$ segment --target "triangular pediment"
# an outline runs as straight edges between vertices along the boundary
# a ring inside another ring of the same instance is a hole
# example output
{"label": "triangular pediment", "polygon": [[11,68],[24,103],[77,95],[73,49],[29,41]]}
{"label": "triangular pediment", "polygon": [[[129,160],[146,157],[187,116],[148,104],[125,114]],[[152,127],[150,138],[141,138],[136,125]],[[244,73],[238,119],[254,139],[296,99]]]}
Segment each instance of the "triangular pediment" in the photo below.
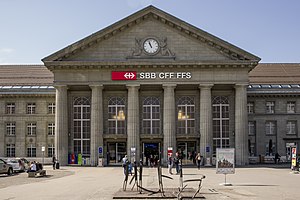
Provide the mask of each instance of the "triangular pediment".
{"label": "triangular pediment", "polygon": [[[230,62],[258,62],[260,58],[210,34],[187,23],[171,15],[152,6],[149,6],[127,17],[122,20],[83,39],[47,57],[42,60],[45,64],[53,62],[71,62],[69,61],[84,62],[88,61],[95,62],[144,62],[156,60],[167,62],[174,62],[175,59],[178,62]],[[150,37],[157,41],[159,48],[155,54],[147,53],[144,48],[144,42]]]}

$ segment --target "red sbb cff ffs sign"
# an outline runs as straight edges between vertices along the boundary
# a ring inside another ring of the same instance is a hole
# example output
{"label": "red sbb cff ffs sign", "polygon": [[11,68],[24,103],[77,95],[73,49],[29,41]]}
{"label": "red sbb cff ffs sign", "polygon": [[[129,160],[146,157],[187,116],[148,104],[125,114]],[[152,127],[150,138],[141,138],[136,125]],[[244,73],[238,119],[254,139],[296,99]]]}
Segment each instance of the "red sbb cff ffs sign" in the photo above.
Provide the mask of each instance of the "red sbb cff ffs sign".
{"label": "red sbb cff ffs sign", "polygon": [[113,81],[114,80],[135,80],[137,79],[136,75],[136,71],[113,71],[111,75]]}

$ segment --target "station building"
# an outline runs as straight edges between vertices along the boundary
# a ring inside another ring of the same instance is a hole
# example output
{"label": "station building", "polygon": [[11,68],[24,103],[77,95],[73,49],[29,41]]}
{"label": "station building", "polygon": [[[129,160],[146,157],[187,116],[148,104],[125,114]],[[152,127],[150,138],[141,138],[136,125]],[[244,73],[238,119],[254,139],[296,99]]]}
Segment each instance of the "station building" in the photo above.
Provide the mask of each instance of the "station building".
{"label": "station building", "polygon": [[62,166],[70,163],[69,154],[82,155],[87,165],[97,166],[100,156],[106,165],[119,165],[125,154],[131,159],[147,161],[151,158],[160,160],[165,164],[169,153],[179,152],[183,159],[183,164],[192,164],[195,153],[200,152],[206,165],[214,162],[216,148],[235,148],[236,165],[244,165],[278,153],[289,158],[291,146],[299,146],[299,136],[298,131],[300,116],[300,79],[300,64],[259,64],[260,58],[152,6],[149,6],[43,59],[44,65],[0,65],[0,114],[0,157],[24,157],[37,160],[43,157],[49,162],[54,153]]}

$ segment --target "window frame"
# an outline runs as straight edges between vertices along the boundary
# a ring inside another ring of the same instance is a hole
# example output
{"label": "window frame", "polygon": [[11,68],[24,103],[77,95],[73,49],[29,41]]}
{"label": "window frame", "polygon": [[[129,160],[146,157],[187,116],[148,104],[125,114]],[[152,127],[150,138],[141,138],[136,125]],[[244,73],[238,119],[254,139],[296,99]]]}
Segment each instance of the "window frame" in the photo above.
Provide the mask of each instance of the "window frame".
{"label": "window frame", "polygon": [[274,114],[275,112],[275,101],[266,101],[266,105],[265,103],[266,109],[266,113],[269,114]]}
{"label": "window frame", "polygon": [[6,108],[5,113],[8,114],[15,114],[16,112],[15,113],[16,109],[16,106],[14,102],[10,102],[12,103],[6,103],[6,107],[4,108]]}
{"label": "window frame", "polygon": [[6,135],[9,136],[15,136],[16,134],[16,123],[14,122],[7,122],[6,125]]}
{"label": "window frame", "polygon": [[[177,134],[183,135],[188,134],[195,134],[196,121],[195,117],[196,113],[195,98],[194,96],[182,96],[178,98],[177,103]],[[184,132],[181,131],[184,130]],[[182,125],[183,123],[183,127]]]}
{"label": "window frame", "polygon": [[36,114],[36,103],[27,103],[27,109],[26,113],[29,114]]}
{"label": "window frame", "polygon": [[[160,105],[160,101],[158,97],[146,97],[143,102],[143,107],[142,124],[143,134],[160,134],[161,130],[160,124],[161,112]],[[155,124],[155,122],[158,122],[158,127],[153,125]],[[159,118],[155,118],[155,115],[159,116],[157,117]],[[149,116],[149,118],[145,118],[145,116]],[[146,126],[149,124],[151,126]],[[159,110],[158,111],[158,112],[155,111]],[[150,132],[147,131],[150,130]]]}
{"label": "window frame", "polygon": [[36,136],[37,134],[37,123],[35,122],[28,122],[26,128],[27,126],[27,135],[30,136]]}
{"label": "window frame", "polygon": [[[297,121],[293,120],[288,120],[286,123],[286,135],[296,135],[297,133]],[[291,130],[293,130],[294,128],[294,132],[292,134]],[[292,127],[292,123],[294,126],[295,127]]]}
{"label": "window frame", "polygon": [[[276,121],[266,121],[265,124],[265,135],[276,135],[277,131],[277,125]],[[271,133],[272,131],[273,128],[273,133]],[[267,124],[269,124],[268,126],[267,128]]]}

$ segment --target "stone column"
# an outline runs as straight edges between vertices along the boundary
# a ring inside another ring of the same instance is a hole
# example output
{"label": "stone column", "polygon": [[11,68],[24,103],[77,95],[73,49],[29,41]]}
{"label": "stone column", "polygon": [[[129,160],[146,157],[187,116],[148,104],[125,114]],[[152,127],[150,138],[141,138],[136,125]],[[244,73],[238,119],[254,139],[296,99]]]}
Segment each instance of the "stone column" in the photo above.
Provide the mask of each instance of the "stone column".
{"label": "stone column", "polygon": [[102,146],[103,149],[103,100],[102,90],[103,92],[103,86],[101,85],[89,85],[92,90],[91,111],[91,147],[90,152],[91,152],[90,156],[91,162],[91,166],[97,166],[98,164],[98,146]]}
{"label": "stone column", "polygon": [[[212,122],[212,110],[211,93],[211,89],[213,85],[214,84],[200,84],[199,89],[200,87],[200,152],[203,157],[204,161],[204,164],[208,166],[211,165],[212,158],[213,144]],[[206,150],[210,150],[207,153]],[[208,161],[207,158],[211,158]]]}
{"label": "stone column", "polygon": [[247,105],[247,84],[236,84],[235,87],[235,140],[236,160],[236,164],[239,165],[247,165],[249,161],[248,160],[248,146],[247,148],[248,142],[248,131],[247,126],[248,122]]}
{"label": "stone column", "polygon": [[175,117],[177,116],[175,110],[176,110],[175,103],[175,95],[174,90],[176,86],[176,84],[164,84],[163,87],[164,91],[163,118],[163,132],[164,136],[163,149],[163,164],[167,165],[167,160],[168,158],[167,153],[168,147],[172,147],[173,149],[173,154],[175,157],[175,153],[177,149],[176,146],[176,140]]}
{"label": "stone column", "polygon": [[[131,162],[135,160],[138,162],[140,159],[140,145],[139,124],[139,85],[127,85],[128,93],[128,99],[127,120],[127,154]],[[131,154],[131,148],[133,148],[133,146],[136,150],[135,155],[135,159]]]}
{"label": "stone column", "polygon": [[56,91],[56,105],[55,126],[55,153],[56,157],[61,165],[67,165],[68,163],[68,110],[67,91],[68,89],[66,85],[57,85],[56,87],[55,85]]}

